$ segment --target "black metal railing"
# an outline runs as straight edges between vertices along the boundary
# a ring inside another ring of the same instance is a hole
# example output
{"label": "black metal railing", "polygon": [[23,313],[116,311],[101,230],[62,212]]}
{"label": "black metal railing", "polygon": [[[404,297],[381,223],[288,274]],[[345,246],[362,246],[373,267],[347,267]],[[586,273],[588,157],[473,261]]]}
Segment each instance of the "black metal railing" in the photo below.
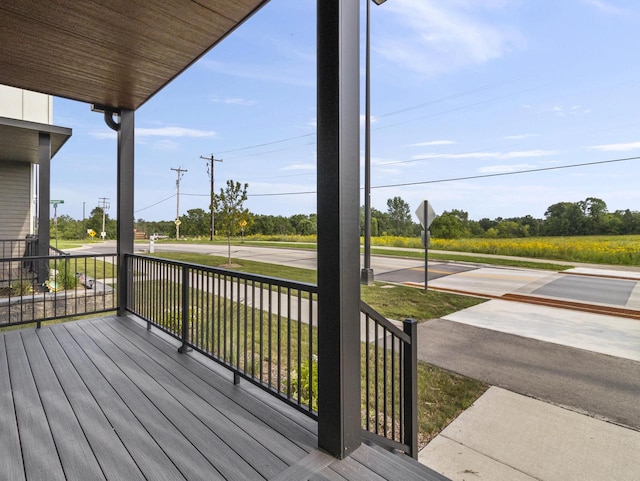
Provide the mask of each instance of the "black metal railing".
{"label": "black metal railing", "polygon": [[30,235],[23,239],[0,239],[0,258],[16,258],[37,255],[38,243],[38,237]]}
{"label": "black metal railing", "polygon": [[[180,352],[193,349],[231,369],[236,382],[241,378],[247,379],[317,420],[318,382],[317,332],[317,286],[223,269],[137,255],[127,255],[127,310],[181,341]],[[417,457],[417,374],[416,321],[405,320],[402,330],[362,301],[361,324],[362,421],[363,436],[387,447],[400,450],[413,457]]]}
{"label": "black metal railing", "polygon": [[117,280],[116,254],[103,254],[99,255],[67,255],[15,257],[0,258],[0,327],[36,322],[39,328],[42,321],[112,311],[117,308],[116,290],[111,287]]}
{"label": "black metal railing", "polygon": [[411,319],[404,320],[402,330],[361,300],[362,349],[361,354],[362,363],[363,425],[364,437],[391,448],[396,449],[416,458],[418,445],[417,406],[417,322]]}
{"label": "black metal railing", "polygon": [[259,386],[312,417],[317,419],[317,323],[316,304],[313,300],[317,293],[317,287],[313,285],[210,267],[136,255],[128,255],[126,263],[128,272],[126,309],[167,333],[181,341],[181,352],[191,348],[227,367],[233,372],[235,383],[243,378]]}

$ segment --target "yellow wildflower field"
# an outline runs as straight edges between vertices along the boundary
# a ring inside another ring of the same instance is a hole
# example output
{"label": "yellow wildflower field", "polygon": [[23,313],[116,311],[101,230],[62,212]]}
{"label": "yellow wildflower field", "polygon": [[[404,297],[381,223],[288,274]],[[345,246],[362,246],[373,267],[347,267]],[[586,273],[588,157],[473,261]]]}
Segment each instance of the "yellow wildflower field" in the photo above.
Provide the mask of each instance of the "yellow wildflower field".
{"label": "yellow wildflower field", "polygon": [[505,239],[460,239],[456,240],[432,239],[431,248],[438,250],[456,251],[558,260],[621,265],[640,265],[640,235],[628,235],[626,236],[585,236],[563,237],[540,237]]}

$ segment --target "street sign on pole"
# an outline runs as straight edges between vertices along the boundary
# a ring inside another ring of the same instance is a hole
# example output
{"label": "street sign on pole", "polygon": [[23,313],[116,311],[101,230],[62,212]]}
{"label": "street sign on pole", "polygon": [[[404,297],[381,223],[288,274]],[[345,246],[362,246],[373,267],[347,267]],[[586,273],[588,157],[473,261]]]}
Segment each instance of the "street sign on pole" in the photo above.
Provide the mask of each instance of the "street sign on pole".
{"label": "street sign on pole", "polygon": [[419,207],[417,209],[415,213],[424,229],[427,231],[436,216],[436,215],[431,205],[427,200],[423,200]]}
{"label": "street sign on pole", "polygon": [[425,249],[424,264],[424,290],[428,290],[428,250],[430,246],[430,233],[429,228],[433,221],[436,215],[429,201],[425,199],[422,202],[415,213],[419,219],[424,230],[422,233],[422,242]]}

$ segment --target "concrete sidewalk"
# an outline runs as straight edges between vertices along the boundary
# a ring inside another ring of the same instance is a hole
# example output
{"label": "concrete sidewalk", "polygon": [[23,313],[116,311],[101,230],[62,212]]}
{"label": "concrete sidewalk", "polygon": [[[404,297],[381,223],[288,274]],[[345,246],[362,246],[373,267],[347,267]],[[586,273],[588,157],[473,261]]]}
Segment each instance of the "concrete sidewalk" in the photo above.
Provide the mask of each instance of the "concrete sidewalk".
{"label": "concrete sidewalk", "polygon": [[602,421],[496,387],[492,387],[419,453],[419,461],[455,481],[489,480],[494,481],[603,481],[640,481],[640,432]]}

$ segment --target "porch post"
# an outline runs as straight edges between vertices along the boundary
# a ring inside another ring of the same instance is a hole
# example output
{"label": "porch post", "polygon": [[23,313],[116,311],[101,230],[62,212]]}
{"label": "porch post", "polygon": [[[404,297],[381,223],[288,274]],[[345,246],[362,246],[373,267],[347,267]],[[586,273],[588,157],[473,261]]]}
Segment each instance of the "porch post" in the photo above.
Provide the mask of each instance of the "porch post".
{"label": "porch post", "polygon": [[121,109],[119,113],[120,120],[118,132],[117,163],[117,247],[118,279],[117,283],[118,299],[118,315],[125,315],[127,303],[127,278],[125,254],[132,254],[134,245],[134,123],[134,110]]}
{"label": "porch post", "polygon": [[[51,149],[51,137],[49,133],[39,132],[39,139],[38,197],[38,227],[37,231],[38,237],[38,256],[49,256],[50,234],[50,193]],[[49,274],[47,261],[43,261],[39,263],[38,272],[38,285],[42,285],[48,278]]]}
{"label": "porch post", "polygon": [[317,5],[318,28],[317,49],[317,143],[318,279],[318,351],[319,357],[318,418],[318,446],[334,456],[344,459],[361,444],[360,365],[359,322],[360,318],[359,185],[359,0],[318,0]]}

